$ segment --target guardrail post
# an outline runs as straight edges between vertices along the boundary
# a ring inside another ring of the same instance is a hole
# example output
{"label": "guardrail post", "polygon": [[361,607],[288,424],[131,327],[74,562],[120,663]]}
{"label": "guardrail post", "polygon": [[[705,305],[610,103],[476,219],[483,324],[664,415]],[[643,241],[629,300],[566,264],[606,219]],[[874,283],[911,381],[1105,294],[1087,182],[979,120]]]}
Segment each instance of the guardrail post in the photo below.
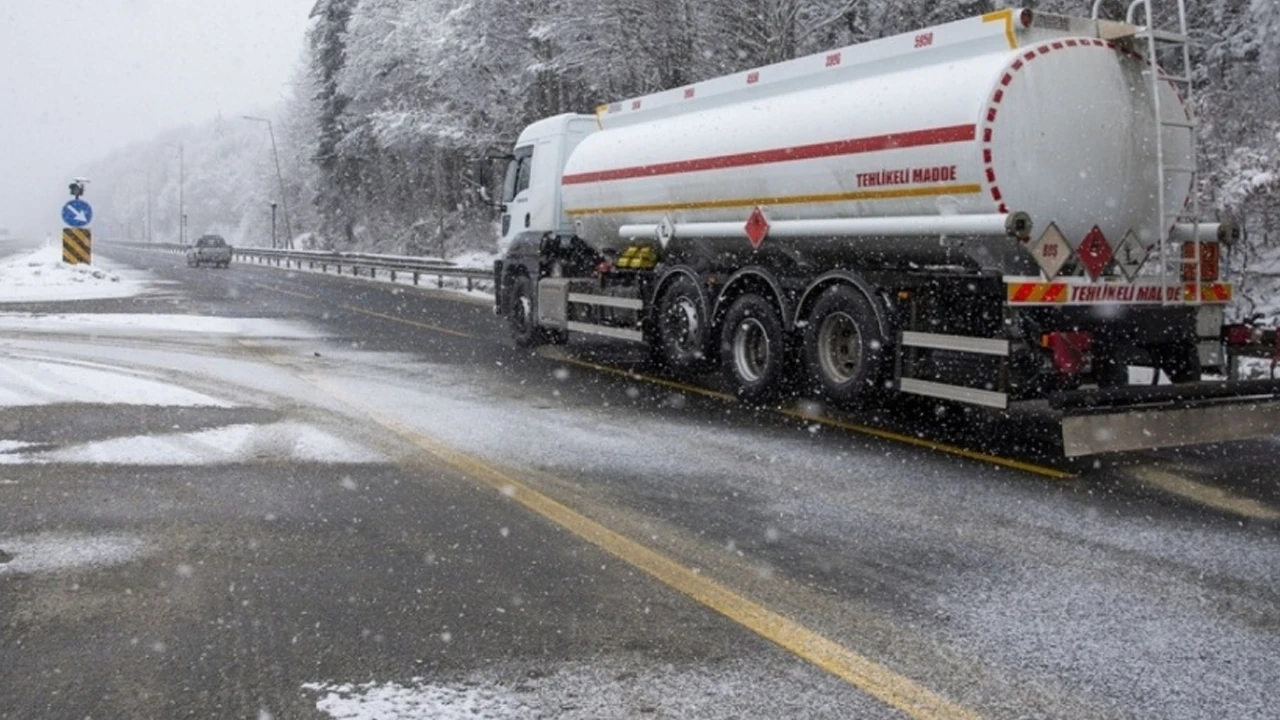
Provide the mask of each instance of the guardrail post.
{"label": "guardrail post", "polygon": [[419,279],[420,273],[414,270],[413,275],[413,283],[416,287],[419,283]]}
{"label": "guardrail post", "polygon": [[394,269],[390,270],[390,280],[393,284],[396,280],[396,272]]}
{"label": "guardrail post", "polygon": [[466,283],[467,291],[470,292],[473,290],[473,279],[469,275],[466,279]]}
{"label": "guardrail post", "polygon": [[439,274],[438,277],[437,288],[442,289],[443,288],[444,276],[443,274]]}

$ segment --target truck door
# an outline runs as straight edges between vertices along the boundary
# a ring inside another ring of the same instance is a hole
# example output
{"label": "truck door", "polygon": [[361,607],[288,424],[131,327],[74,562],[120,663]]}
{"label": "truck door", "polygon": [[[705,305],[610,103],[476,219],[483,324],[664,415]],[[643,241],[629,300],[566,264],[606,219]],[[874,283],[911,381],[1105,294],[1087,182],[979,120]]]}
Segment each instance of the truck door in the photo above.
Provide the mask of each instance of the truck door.
{"label": "truck door", "polygon": [[502,217],[502,232],[504,241],[508,241],[516,234],[522,232],[530,226],[532,220],[530,207],[529,188],[532,175],[533,145],[527,145],[516,148],[508,165],[503,187],[503,200],[505,211]]}

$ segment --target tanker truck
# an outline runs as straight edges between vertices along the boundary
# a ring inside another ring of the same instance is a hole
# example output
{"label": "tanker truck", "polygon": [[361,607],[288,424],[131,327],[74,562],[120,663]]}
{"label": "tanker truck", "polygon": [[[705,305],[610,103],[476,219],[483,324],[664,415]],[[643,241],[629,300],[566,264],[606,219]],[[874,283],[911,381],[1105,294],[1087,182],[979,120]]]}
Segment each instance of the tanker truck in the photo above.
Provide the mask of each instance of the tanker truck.
{"label": "tanker truck", "polygon": [[[1228,379],[1226,339],[1251,336],[1223,324],[1235,287],[1222,276],[1225,253],[1238,238],[1234,224],[1200,218],[1185,14],[1159,25],[1145,0],[1136,0],[1127,18],[1071,17],[1008,9],[603,105],[593,114],[566,114],[534,122],[521,133],[510,156],[503,188],[503,257],[495,263],[495,307],[520,347],[563,342],[573,334],[642,345],[671,373],[721,372],[741,400],[766,404],[799,382],[837,405],[855,405],[904,393],[1003,410],[1024,406],[1060,417],[1066,456],[1273,435],[1280,432],[1280,382]],[[1131,384],[1131,366],[1155,368],[1160,383]]]}

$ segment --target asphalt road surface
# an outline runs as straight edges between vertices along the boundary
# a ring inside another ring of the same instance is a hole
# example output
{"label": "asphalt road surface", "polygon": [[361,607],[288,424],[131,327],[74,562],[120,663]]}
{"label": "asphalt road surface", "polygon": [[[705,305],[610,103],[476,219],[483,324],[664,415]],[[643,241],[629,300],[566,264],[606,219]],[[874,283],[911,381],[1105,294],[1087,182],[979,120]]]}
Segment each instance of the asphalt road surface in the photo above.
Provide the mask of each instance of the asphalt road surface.
{"label": "asphalt road surface", "polygon": [[[906,403],[860,416],[837,414],[803,401],[777,411],[752,411],[724,398],[714,377],[691,382],[657,376],[630,350],[580,343],[536,355],[513,348],[485,300],[369,281],[241,265],[225,270],[186,268],[180,255],[114,249],[110,259],[152,273],[153,291],[135,298],[0,307],[26,320],[0,329],[0,385],[43,399],[0,411],[0,717],[771,718],[1276,718],[1274,690],[1280,682],[1280,474],[1274,470],[1275,440],[1058,462],[1046,426],[1033,418],[1000,420],[924,403]],[[82,316],[182,316],[177,323],[87,322]]]}

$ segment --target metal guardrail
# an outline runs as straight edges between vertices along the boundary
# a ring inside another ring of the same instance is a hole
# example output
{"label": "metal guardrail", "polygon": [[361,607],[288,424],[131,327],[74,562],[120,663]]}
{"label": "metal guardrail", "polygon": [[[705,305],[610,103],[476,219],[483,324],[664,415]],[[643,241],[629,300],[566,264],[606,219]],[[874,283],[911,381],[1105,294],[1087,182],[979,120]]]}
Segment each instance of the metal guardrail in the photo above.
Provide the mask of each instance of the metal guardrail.
{"label": "metal guardrail", "polygon": [[[233,261],[284,268],[334,273],[377,280],[380,276],[391,282],[400,282],[400,278],[410,278],[414,286],[421,286],[423,279],[432,280],[437,288],[445,288],[446,279],[458,279],[467,290],[492,290],[494,272],[488,268],[463,268],[446,261],[407,256],[375,254],[371,253],[232,247]],[[186,246],[170,243],[111,243],[131,248],[186,253]]]}

